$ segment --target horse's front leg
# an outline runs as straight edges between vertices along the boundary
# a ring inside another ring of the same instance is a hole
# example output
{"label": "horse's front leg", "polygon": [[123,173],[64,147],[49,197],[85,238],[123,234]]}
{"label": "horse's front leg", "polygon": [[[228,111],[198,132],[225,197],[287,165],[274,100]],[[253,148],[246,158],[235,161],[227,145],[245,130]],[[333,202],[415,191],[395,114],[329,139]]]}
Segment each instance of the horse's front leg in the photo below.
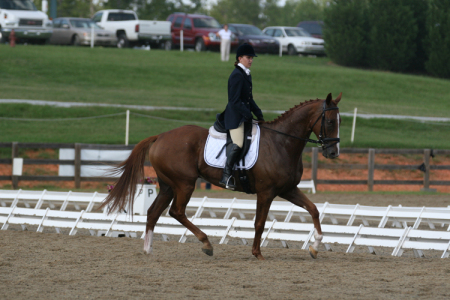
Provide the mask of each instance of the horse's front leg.
{"label": "horse's front leg", "polygon": [[255,236],[252,249],[252,253],[257,259],[261,260],[265,260],[261,253],[260,247],[262,234],[264,231],[265,224],[270,207],[273,200],[275,196],[259,193],[257,195],[257,204],[255,222]]}
{"label": "horse's front leg", "polygon": [[310,201],[303,192],[302,192],[296,187],[290,191],[280,194],[279,196],[285,199],[298,206],[303,208],[309,212],[313,220],[315,231],[314,233],[315,241],[312,246],[309,247],[309,251],[312,258],[316,259],[317,257],[320,242],[323,238],[319,217],[319,213],[315,204]]}

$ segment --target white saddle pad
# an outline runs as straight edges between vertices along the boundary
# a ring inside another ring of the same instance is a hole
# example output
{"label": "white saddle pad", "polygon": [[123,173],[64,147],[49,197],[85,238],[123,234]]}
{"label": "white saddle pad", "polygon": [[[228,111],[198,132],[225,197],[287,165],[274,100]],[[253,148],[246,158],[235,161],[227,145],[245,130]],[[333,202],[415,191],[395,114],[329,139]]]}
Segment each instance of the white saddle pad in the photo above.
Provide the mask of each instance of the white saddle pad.
{"label": "white saddle pad", "polygon": [[[215,130],[213,126],[210,126],[208,138],[205,146],[204,155],[205,162],[210,166],[218,168],[224,168],[226,161],[226,149],[223,150],[219,157],[215,158],[219,153],[226,143],[227,136],[226,133],[220,133]],[[259,125],[253,124],[252,133],[252,139],[250,147],[248,152],[245,157],[245,168],[241,159],[235,166],[235,170],[236,168],[243,169],[247,170],[252,168],[256,162],[258,157],[259,147],[260,134],[260,130]]]}

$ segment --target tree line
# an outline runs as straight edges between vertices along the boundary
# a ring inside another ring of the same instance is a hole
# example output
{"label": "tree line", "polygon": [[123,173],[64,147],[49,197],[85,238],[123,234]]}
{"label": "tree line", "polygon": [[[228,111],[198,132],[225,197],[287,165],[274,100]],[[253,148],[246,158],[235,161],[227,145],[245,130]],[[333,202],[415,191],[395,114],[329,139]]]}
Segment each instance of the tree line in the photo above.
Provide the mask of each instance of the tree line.
{"label": "tree line", "polygon": [[324,36],[326,43],[327,54],[335,63],[346,66],[362,67],[399,72],[428,73],[439,77],[450,78],[450,0],[333,0],[324,10]]}

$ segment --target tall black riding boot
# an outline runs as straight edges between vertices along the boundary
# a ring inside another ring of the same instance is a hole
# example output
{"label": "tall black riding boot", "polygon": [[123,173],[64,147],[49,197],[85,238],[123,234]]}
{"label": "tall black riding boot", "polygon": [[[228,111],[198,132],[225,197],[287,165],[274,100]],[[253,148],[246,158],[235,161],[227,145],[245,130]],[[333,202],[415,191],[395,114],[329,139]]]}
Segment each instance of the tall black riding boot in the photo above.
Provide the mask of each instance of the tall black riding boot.
{"label": "tall black riding boot", "polygon": [[227,146],[226,153],[227,158],[223,172],[222,180],[218,183],[223,186],[227,189],[234,190],[236,186],[235,187],[235,182],[233,176],[232,177],[233,172],[233,168],[235,164],[238,160],[241,153],[241,149],[238,145],[234,144],[231,144]]}

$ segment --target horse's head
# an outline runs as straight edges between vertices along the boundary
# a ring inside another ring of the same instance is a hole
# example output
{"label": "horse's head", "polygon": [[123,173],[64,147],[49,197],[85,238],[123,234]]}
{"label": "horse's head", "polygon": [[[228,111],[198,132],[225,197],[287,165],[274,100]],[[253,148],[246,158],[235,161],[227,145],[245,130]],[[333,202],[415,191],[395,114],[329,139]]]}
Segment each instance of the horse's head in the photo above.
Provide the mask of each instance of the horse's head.
{"label": "horse's head", "polygon": [[325,158],[336,158],[340,155],[339,148],[339,129],[341,121],[337,105],[341,99],[342,93],[334,100],[332,98],[331,92],[317,110],[310,122],[313,122],[312,126],[312,130],[316,135],[318,139],[322,144],[322,153]]}

